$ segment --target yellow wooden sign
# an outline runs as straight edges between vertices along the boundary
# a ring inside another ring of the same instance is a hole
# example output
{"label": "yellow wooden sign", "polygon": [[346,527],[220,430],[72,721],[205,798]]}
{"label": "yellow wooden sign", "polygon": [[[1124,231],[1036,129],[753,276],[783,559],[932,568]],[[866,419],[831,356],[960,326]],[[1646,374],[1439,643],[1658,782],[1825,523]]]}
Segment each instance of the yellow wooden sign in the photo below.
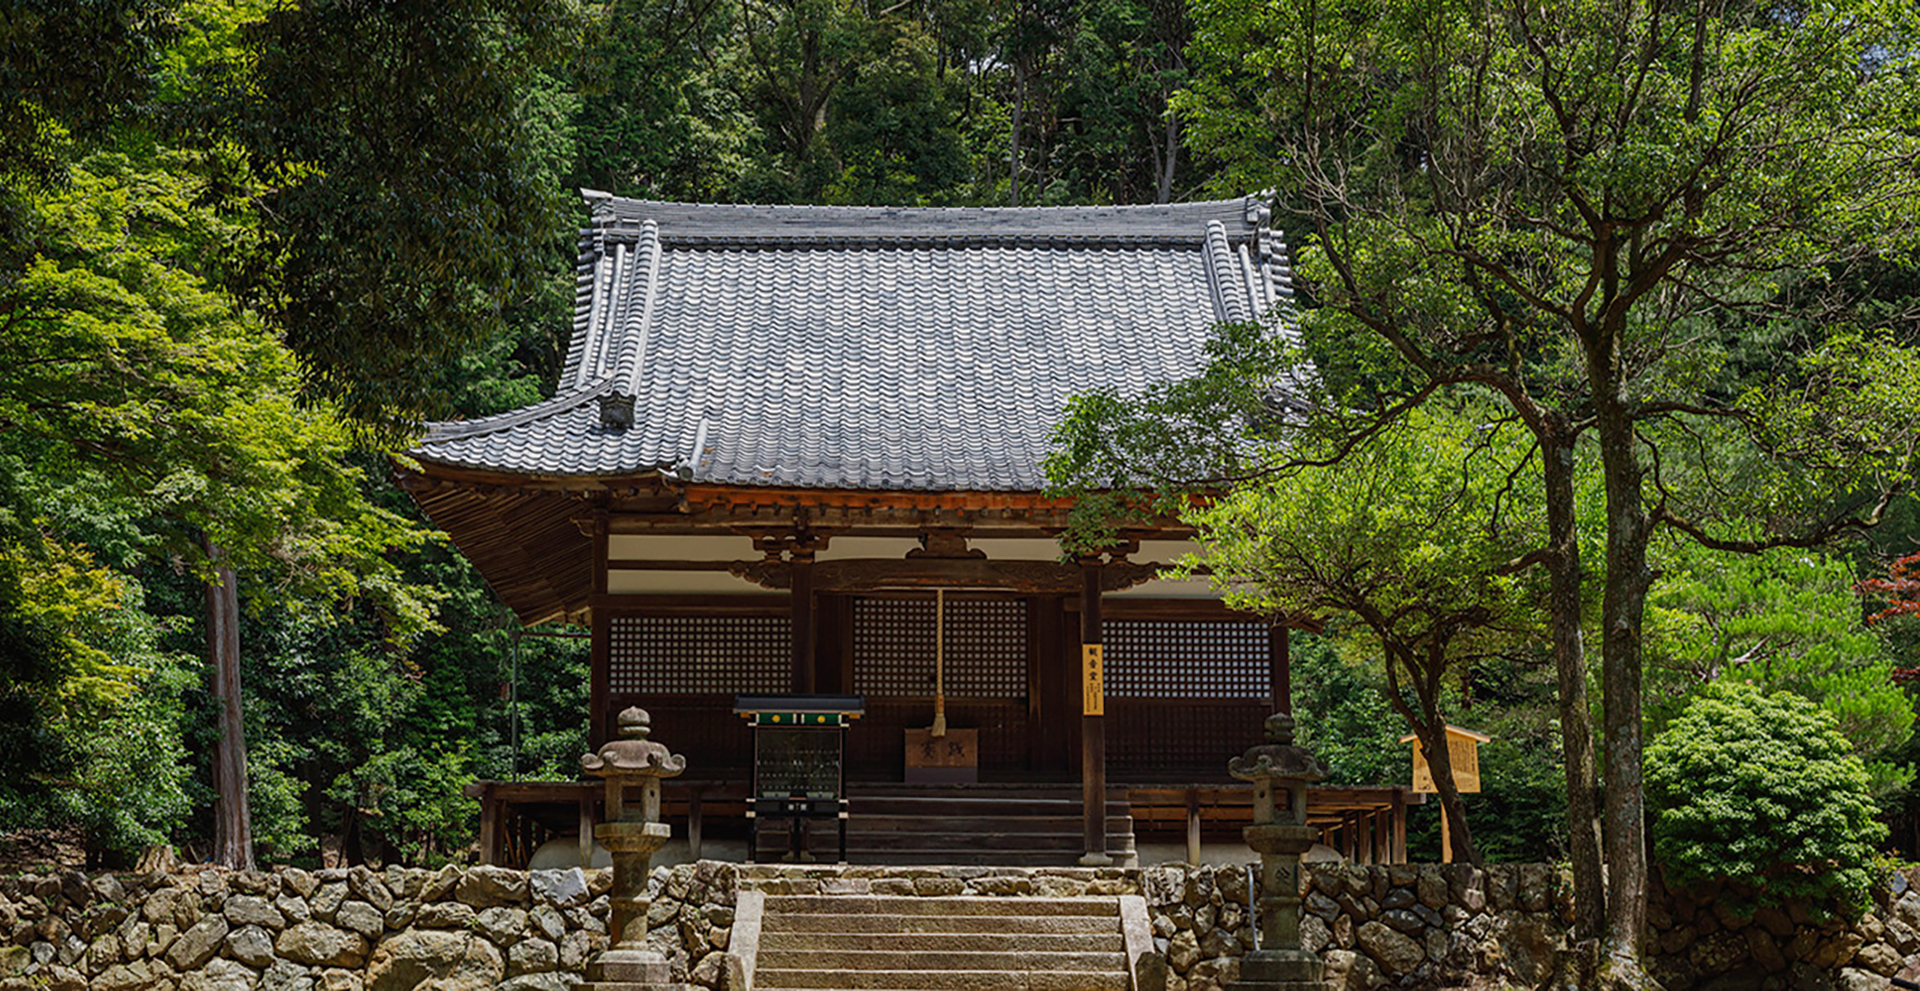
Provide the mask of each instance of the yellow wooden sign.
{"label": "yellow wooden sign", "polygon": [[[1492,737],[1448,724],[1446,731],[1449,755],[1455,783],[1460,794],[1477,793],[1481,790],[1477,751],[1479,745],[1491,741]],[[1420,743],[1416,737],[1409,735],[1401,738],[1401,742],[1413,743],[1413,788],[1414,792],[1437,793],[1430,767]]]}
{"label": "yellow wooden sign", "polygon": [[1083,716],[1104,716],[1104,677],[1103,644],[1083,644]]}

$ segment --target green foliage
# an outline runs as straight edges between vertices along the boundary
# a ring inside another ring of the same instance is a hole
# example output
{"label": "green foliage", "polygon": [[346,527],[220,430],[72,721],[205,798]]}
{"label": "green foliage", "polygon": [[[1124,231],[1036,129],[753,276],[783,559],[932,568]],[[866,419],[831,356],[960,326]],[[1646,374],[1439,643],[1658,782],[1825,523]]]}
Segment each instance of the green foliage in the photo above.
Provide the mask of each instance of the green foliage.
{"label": "green foliage", "polygon": [[449,411],[438,375],[465,347],[500,335],[502,306],[531,292],[542,272],[541,251],[557,233],[564,192],[553,184],[555,147],[527,138],[566,118],[566,107],[528,98],[547,70],[575,46],[582,23],[568,0],[432,0],[374,5],[317,0],[273,9],[245,33],[254,60],[238,109],[238,136],[269,185],[259,199],[275,262],[266,279],[287,343],[303,357],[307,381],[357,423],[392,427],[382,436],[403,437],[395,424]]}
{"label": "green foliage", "polygon": [[1492,421],[1486,404],[1465,402],[1459,409],[1425,406],[1349,452],[1325,451],[1299,443],[1278,459],[1328,463],[1272,472],[1199,505],[1183,517],[1197,527],[1204,554],[1191,563],[1205,568],[1240,607],[1272,614],[1349,614],[1380,635],[1401,636],[1442,616],[1459,616],[1463,633],[1525,625],[1529,603],[1526,585],[1502,574],[1508,564],[1539,544],[1543,527],[1531,510],[1538,497],[1528,489],[1530,448],[1519,429]]}
{"label": "green foliage", "polygon": [[1778,905],[1790,899],[1836,900],[1855,910],[1864,907],[1873,876],[1868,869],[1876,844],[1887,832],[1876,819],[1868,772],[1830,716],[1798,696],[1725,680],[1699,693],[1646,749],[1646,778],[1654,851],[1674,885],[1723,880],[1749,895],[1752,906]]}
{"label": "green foliage", "polygon": [[[1558,727],[1551,716],[1552,678],[1535,657],[1483,661],[1464,684],[1449,683],[1445,707],[1461,722],[1496,738],[1480,748],[1482,792],[1465,798],[1477,848],[1489,862],[1537,862],[1565,857],[1566,827]],[[1327,765],[1332,785],[1410,784],[1411,745],[1399,742],[1406,727],[1381,715],[1388,708],[1384,675],[1374,649],[1354,639],[1296,632],[1292,636],[1291,660],[1299,741]],[[1430,800],[1410,809],[1409,844],[1414,860],[1439,860],[1439,803]]]}
{"label": "green foliage", "polygon": [[154,621],[143,611],[138,586],[96,563],[84,550],[54,542],[35,525],[22,526],[9,501],[0,503],[0,830],[76,826],[94,852],[125,861],[181,825],[188,814],[187,763],[179,733],[183,694],[193,675],[180,657],[160,651]]}
{"label": "green foliage", "polygon": [[1647,713],[1650,726],[1657,732],[1704,686],[1727,678],[1752,684],[1768,692],[1790,692],[1814,703],[1829,715],[1867,765],[1876,795],[1902,788],[1912,780],[1914,769],[1889,758],[1912,735],[1913,703],[1893,679],[1893,658],[1882,638],[1863,624],[1850,566],[1821,554],[1785,549],[1754,556],[1714,553],[1686,543],[1670,547],[1648,605]]}
{"label": "green foliage", "polygon": [[208,172],[231,164],[218,153],[163,152],[149,169],[123,155],[97,154],[72,171],[66,188],[33,202],[34,259],[18,277],[0,288],[0,316],[9,332],[0,338],[0,421],[43,477],[95,473],[123,509],[172,522],[156,534],[163,550],[195,560],[202,535],[227,549],[238,567],[269,571],[288,605],[322,612],[334,601],[364,597],[382,604],[402,637],[426,625],[428,592],[400,584],[386,552],[419,547],[427,532],[364,500],[361,472],[341,463],[348,448],[348,431],[329,409],[301,409],[297,361],[253,313],[217,285],[236,252],[258,244],[246,215],[205,203]]}

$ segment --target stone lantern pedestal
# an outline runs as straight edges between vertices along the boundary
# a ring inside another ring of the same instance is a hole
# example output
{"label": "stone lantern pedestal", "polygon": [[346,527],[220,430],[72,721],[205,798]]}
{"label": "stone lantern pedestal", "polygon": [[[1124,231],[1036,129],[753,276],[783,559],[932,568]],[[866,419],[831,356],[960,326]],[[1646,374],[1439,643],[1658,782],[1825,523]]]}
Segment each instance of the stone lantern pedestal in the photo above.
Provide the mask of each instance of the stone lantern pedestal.
{"label": "stone lantern pedestal", "polygon": [[[606,778],[606,821],[594,827],[594,837],[612,856],[613,883],[611,893],[610,947],[595,958],[587,967],[588,991],[663,991],[682,987],[673,981],[669,961],[647,944],[648,886],[651,856],[669,841],[670,826],[660,821],[660,780],[683,773],[685,757],[671,754],[665,746],[649,740],[650,716],[638,707],[626,709],[618,715],[619,739],[608,742],[597,754],[587,754],[581,759],[586,772]],[[640,789],[640,802],[633,806],[625,801],[629,787]]]}
{"label": "stone lantern pedestal", "polygon": [[1238,978],[1227,986],[1232,991],[1321,991],[1322,965],[1318,957],[1300,947],[1300,857],[1317,839],[1318,831],[1306,825],[1306,785],[1325,778],[1326,768],[1303,748],[1294,745],[1294,724],[1290,714],[1276,713],[1266,719],[1267,742],[1230,761],[1230,773],[1253,784],[1254,822],[1243,834],[1261,861],[1260,947],[1243,957]]}

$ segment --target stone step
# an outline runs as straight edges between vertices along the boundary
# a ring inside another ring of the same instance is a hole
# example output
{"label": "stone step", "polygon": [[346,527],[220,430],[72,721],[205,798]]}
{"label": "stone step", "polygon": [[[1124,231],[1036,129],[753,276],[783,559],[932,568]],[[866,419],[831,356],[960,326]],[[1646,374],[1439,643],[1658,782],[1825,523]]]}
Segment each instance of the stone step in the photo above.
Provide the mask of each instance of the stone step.
{"label": "stone step", "polygon": [[[1026,953],[1053,952],[1080,953],[1120,953],[1124,951],[1124,938],[1108,920],[1108,931],[1099,933],[980,932],[976,933],[922,932],[856,932],[763,930],[759,952],[763,955],[776,951],[866,951],[897,950],[905,945],[915,951],[944,952],[956,951]],[[1064,921],[1058,918],[1038,920],[1045,922]]]}
{"label": "stone step", "polygon": [[1129,991],[1129,977],[1124,970],[1092,972],[1011,970],[1007,971],[928,971],[894,970],[853,971],[825,969],[764,969],[756,967],[753,980],[757,989],[839,989],[843,991],[1006,991]]}
{"label": "stone step", "polygon": [[1022,933],[1027,934],[1068,935],[1109,934],[1118,931],[1118,922],[1115,916],[1079,915],[1035,916],[1014,920],[1010,915],[859,914],[839,915],[828,912],[775,913],[770,909],[763,922],[763,939],[778,934],[836,934],[841,935],[901,933],[957,935]]}
{"label": "stone step", "polygon": [[[1024,832],[1058,833],[1078,835],[1084,833],[1084,819],[1079,815],[1035,814],[1031,815],[1001,814],[955,815],[931,820],[924,815],[899,813],[862,813],[856,810],[849,813],[849,833],[873,833],[890,831],[960,833],[982,832],[991,833]],[[1108,833],[1130,832],[1131,815],[1124,809],[1108,817]]]}
{"label": "stone step", "polygon": [[[849,850],[848,863],[855,865],[879,865],[925,867],[978,866],[984,859],[999,867],[1022,867],[1035,868],[1076,866],[1081,853],[1077,848],[1072,850],[1038,851],[1001,851],[985,854],[978,850],[958,849],[935,849],[888,851],[869,851]],[[1108,851],[1114,859],[1114,866],[1129,867],[1135,852],[1130,848],[1123,850],[1116,847]],[[830,861],[836,851],[825,854]]]}
{"label": "stone step", "polygon": [[[1081,784],[1052,782],[1042,783],[993,782],[957,786],[951,783],[917,784],[890,782],[859,781],[848,784],[850,797],[940,797],[954,795],[956,788],[964,789],[963,794],[976,797],[998,797],[1026,800],[1062,800],[1081,801],[1084,793]],[[1125,801],[1129,795],[1127,787],[1109,787],[1106,792],[1110,801]]]}
{"label": "stone step", "polygon": [[1012,916],[1024,918],[1043,916],[1075,916],[1118,917],[1119,901],[1113,897],[1055,898],[964,896],[923,897],[884,895],[768,895],[765,904],[766,916],[814,913],[845,917],[863,914],[890,916]]}
{"label": "stone step", "polygon": [[[923,829],[919,831],[849,830],[848,841],[849,851],[949,848],[980,850],[1042,851],[1069,850],[1077,855],[1084,850],[1084,833],[1075,831],[1019,830],[972,833],[966,832],[930,831]],[[1113,832],[1108,833],[1108,848],[1114,849],[1132,841],[1132,832]]]}
{"label": "stone step", "polygon": [[902,938],[902,946],[883,950],[836,950],[814,949],[771,950],[761,946],[755,971],[800,969],[835,970],[863,973],[888,970],[922,972],[959,971],[986,972],[1057,971],[1072,972],[1125,971],[1124,952],[1088,952],[1048,951],[1027,953],[1003,951],[940,951],[924,949],[914,939]]}

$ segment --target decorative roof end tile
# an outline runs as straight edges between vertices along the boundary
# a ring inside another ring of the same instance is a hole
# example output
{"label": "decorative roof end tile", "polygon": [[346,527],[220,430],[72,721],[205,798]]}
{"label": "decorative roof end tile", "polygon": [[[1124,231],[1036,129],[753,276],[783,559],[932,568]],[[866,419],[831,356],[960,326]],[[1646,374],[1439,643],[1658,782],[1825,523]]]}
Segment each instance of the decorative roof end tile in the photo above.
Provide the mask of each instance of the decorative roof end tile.
{"label": "decorative roof end tile", "polygon": [[635,395],[610,392],[599,397],[598,402],[601,426],[607,429],[619,431],[626,431],[634,425],[636,399]]}

